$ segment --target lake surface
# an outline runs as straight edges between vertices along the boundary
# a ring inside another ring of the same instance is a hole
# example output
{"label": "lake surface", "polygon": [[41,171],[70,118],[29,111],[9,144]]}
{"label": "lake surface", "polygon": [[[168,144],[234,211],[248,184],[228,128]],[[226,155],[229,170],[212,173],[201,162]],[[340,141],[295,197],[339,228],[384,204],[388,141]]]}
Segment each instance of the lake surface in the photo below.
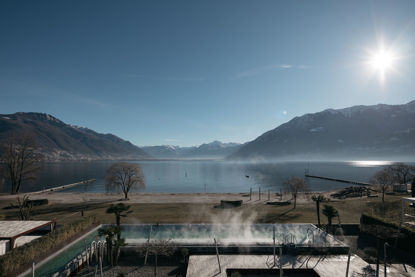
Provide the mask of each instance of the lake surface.
{"label": "lake surface", "polygon": [[[373,174],[389,162],[366,162],[362,161],[348,162],[238,162],[219,160],[173,160],[169,161],[136,161],[132,163],[139,163],[143,169],[146,180],[146,188],[142,191],[149,192],[182,193],[194,193],[207,192],[229,192],[233,193],[242,192],[248,192],[251,187],[256,191],[260,185],[264,192],[269,189],[276,192],[280,191],[286,179],[293,176],[304,177],[305,170],[309,169],[309,174],[364,182],[368,182]],[[37,181],[31,184],[24,184],[22,192],[34,191],[46,188],[69,184],[92,178],[97,179],[94,183],[87,185],[80,185],[63,191],[78,192],[105,192],[105,172],[114,162],[108,161],[74,162],[46,163],[42,165]],[[350,184],[308,178],[309,189],[313,191],[323,191],[350,186]],[[9,190],[5,185],[3,191]]]}

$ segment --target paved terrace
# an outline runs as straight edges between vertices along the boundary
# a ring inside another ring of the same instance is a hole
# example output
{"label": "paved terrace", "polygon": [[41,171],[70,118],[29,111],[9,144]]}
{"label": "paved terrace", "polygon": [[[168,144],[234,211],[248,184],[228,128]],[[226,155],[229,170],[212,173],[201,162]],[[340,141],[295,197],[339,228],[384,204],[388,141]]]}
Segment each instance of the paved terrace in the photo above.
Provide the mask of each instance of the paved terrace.
{"label": "paved terrace", "polygon": [[[190,257],[186,277],[227,277],[226,269],[264,269],[275,268],[279,269],[278,260],[277,255],[277,265],[273,267],[273,255],[220,255],[220,260],[222,271],[219,272],[217,256],[213,255],[192,255]],[[284,255],[282,261],[283,263],[282,268],[311,268],[322,277],[345,276],[348,255],[318,256],[296,256]],[[375,271],[376,265],[370,265],[356,255],[352,255],[350,261],[349,276],[374,276],[367,273]],[[388,276],[415,276],[415,269],[410,266],[406,266],[407,273],[402,265],[387,266]],[[382,263],[379,276],[384,276]]]}

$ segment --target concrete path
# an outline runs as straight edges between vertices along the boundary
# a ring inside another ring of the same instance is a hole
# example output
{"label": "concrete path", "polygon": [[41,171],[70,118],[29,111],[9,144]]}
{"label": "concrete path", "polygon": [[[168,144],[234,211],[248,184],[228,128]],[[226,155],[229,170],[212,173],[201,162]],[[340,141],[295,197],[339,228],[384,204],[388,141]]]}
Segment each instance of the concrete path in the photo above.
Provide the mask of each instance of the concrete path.
{"label": "concrete path", "polygon": [[[277,258],[276,266],[273,266],[273,255],[220,255],[221,272],[219,272],[217,257],[214,255],[191,255],[187,271],[187,277],[227,277],[226,269],[242,269],[255,268],[259,269],[274,268],[279,268],[278,257]],[[318,274],[323,277],[335,277],[345,276],[347,264],[347,255],[323,256],[289,256],[285,255],[282,260],[282,268],[312,268]],[[375,265],[370,265],[356,255],[352,255],[350,261],[349,276],[374,276],[375,269]],[[402,266],[393,265],[392,267],[388,266],[387,272],[387,276],[415,276],[415,268],[407,266],[408,273],[405,273]],[[379,276],[384,276],[382,264]]]}

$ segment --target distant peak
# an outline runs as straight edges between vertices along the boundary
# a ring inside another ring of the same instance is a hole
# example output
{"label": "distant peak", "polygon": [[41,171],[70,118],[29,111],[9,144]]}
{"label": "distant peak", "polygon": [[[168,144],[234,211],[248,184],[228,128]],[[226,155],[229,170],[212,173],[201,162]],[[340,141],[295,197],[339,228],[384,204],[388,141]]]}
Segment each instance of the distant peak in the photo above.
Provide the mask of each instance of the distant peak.
{"label": "distant peak", "polygon": [[405,105],[412,106],[414,105],[415,107],[415,100],[413,100],[409,102]]}

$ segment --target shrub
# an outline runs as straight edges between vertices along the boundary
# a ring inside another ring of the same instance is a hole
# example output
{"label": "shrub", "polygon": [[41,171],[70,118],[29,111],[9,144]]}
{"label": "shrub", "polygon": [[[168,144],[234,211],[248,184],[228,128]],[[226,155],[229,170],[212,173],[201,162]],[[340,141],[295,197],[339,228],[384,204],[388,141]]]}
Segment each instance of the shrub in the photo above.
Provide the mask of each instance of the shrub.
{"label": "shrub", "polygon": [[73,223],[64,226],[38,239],[32,241],[22,246],[13,249],[4,255],[0,257],[0,276],[7,276],[25,266],[29,264],[34,260],[45,257],[53,248],[71,238],[77,234],[83,231],[96,222],[95,216],[90,216],[81,219]]}
{"label": "shrub", "polygon": [[399,234],[398,242],[397,246],[402,249],[407,251],[411,253],[415,253],[415,249],[413,247],[415,244],[415,230],[411,228],[404,226],[399,227],[399,224],[397,224],[391,220],[388,219],[370,215],[363,213],[360,220],[360,226],[361,232],[371,236],[376,237],[376,232],[383,236],[386,240],[393,244],[395,241],[395,237]]}

